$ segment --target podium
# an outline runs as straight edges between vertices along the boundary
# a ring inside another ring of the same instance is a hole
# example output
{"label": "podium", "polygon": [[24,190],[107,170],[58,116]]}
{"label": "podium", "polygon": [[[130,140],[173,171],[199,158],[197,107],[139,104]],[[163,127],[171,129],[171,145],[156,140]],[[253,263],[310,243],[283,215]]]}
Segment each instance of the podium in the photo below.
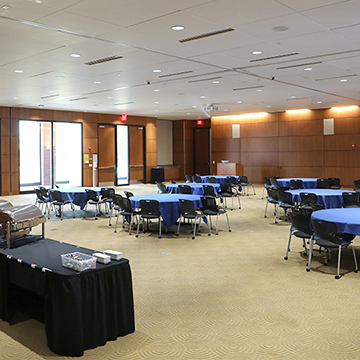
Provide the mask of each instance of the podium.
{"label": "podium", "polygon": [[238,163],[217,163],[217,175],[244,175],[244,167],[242,164]]}

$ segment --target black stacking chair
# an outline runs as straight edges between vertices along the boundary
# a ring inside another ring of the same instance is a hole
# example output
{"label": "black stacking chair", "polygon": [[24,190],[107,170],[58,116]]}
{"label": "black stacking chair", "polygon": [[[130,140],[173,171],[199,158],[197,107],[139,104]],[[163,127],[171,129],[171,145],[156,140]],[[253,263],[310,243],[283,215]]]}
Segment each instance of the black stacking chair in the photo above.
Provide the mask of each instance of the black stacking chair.
{"label": "black stacking chair", "polygon": [[101,214],[100,209],[100,205],[105,203],[104,202],[104,201],[100,199],[100,198],[94,190],[90,189],[85,189],[88,199],[84,211],[84,219],[86,216],[87,205],[94,205],[95,207],[95,220],[97,220],[97,216],[100,216]]}
{"label": "black stacking chair", "polygon": [[50,219],[50,217],[51,199],[47,196],[45,197],[42,192],[40,188],[36,188],[35,191],[36,197],[36,201],[35,203],[44,214]]}
{"label": "black stacking chair", "polygon": [[[249,196],[249,187],[252,186],[253,188],[253,194],[256,195],[254,185],[253,183],[249,182],[247,176],[243,175],[241,175],[240,178],[240,185],[247,188],[247,196]],[[245,191],[244,192],[245,194]]]}
{"label": "black stacking chair", "polygon": [[210,224],[209,231],[209,236],[212,228],[212,223],[211,218],[212,216],[216,216],[216,224],[215,235],[218,235],[218,219],[220,215],[225,215],[227,220],[228,228],[229,232],[231,232],[230,224],[227,212],[223,209],[220,209],[218,205],[217,206],[216,201],[214,198],[210,197],[201,197],[202,204],[203,208],[202,209],[204,215],[208,216],[209,221],[210,219],[209,226]]}
{"label": "black stacking chair", "polygon": [[233,188],[230,184],[220,184],[220,188],[221,188],[220,192],[221,196],[224,200],[225,206],[226,209],[227,207],[227,202],[226,200],[227,198],[231,198],[232,199],[232,203],[231,210],[233,210],[233,202],[234,198],[237,198],[238,200],[239,209],[241,209],[240,197],[236,189],[234,191]]}
{"label": "black stacking chair", "polygon": [[[195,237],[197,226],[197,222],[199,219],[198,228],[200,228],[200,223],[202,218],[206,217],[203,212],[195,209],[193,201],[185,199],[179,199],[181,207],[181,211],[176,234],[178,236],[179,234],[182,217],[184,220],[187,219],[191,221],[193,234],[192,239],[195,239]],[[210,225],[208,222],[209,230],[209,234],[207,235],[210,235]]]}
{"label": "black stacking chair", "polygon": [[360,192],[360,179],[356,180],[354,180],[354,191],[359,192]]}
{"label": "black stacking chair", "polygon": [[63,209],[66,204],[68,204],[70,205],[73,212],[73,218],[75,218],[74,208],[74,204],[73,204],[70,202],[66,202],[63,200],[61,192],[58,190],[50,190],[49,194],[51,201],[51,202],[56,212],[56,205],[58,208],[58,213],[61,220],[62,222],[63,218]]}
{"label": "black stacking chair", "polygon": [[317,188],[322,189],[328,189],[330,188],[330,184],[329,179],[317,179]]}
{"label": "black stacking chair", "polygon": [[278,190],[272,187],[267,189],[266,189],[268,195],[266,199],[266,203],[265,207],[264,216],[266,219],[267,215],[267,208],[269,203],[274,205],[274,214],[275,216],[277,212],[277,208],[279,204],[278,192],[279,192]]}
{"label": "black stacking chair", "polygon": [[199,176],[201,175],[195,174],[197,175],[193,175],[192,178],[192,182],[197,183],[201,183],[202,181],[201,177]]}
{"label": "black stacking chair", "polygon": [[186,182],[190,183],[194,182],[193,181],[192,175],[185,175],[186,181]]}
{"label": "black stacking chair", "polygon": [[312,209],[311,205],[317,203],[317,196],[315,193],[307,192],[301,192],[300,195],[300,205],[305,208],[310,209]]}
{"label": "black stacking chair", "polygon": [[226,183],[230,185],[233,191],[237,196],[240,195],[238,190],[239,186],[239,184],[237,178],[233,176],[227,176],[226,179]]}
{"label": "black stacking chair", "polygon": [[166,188],[165,184],[160,182],[156,182],[157,187],[158,189],[158,193],[161,194],[166,194],[168,193]]}
{"label": "black stacking chair", "polygon": [[145,219],[147,222],[147,227],[148,229],[148,224],[150,220],[158,219],[159,225],[159,233],[158,237],[160,240],[161,236],[161,212],[159,209],[159,202],[156,200],[140,200],[140,209],[138,213],[139,214],[139,218],[136,237],[140,236],[139,235],[139,229],[141,220],[142,220],[143,226],[143,232],[145,232]]}
{"label": "black stacking chair", "polygon": [[123,228],[125,227],[124,223],[128,222],[129,224],[129,235],[131,235],[132,226],[135,218],[137,219],[138,215],[138,212],[131,207],[131,202],[129,199],[118,194],[116,194],[114,198],[114,202],[117,212],[116,222],[115,225],[114,232],[117,232],[117,228],[118,220],[119,215],[123,217]]}
{"label": "black stacking chair", "polygon": [[329,184],[329,188],[332,189],[340,189],[343,187],[340,184],[340,178],[330,177],[329,179],[328,177]]}
{"label": "black stacking chair", "polygon": [[280,210],[283,209],[286,217],[288,214],[288,210],[294,208],[295,206],[295,204],[292,199],[292,194],[288,192],[284,191],[278,191],[278,204],[275,216],[275,223],[277,223],[277,219],[278,219],[280,214]]}
{"label": "black stacking chair", "polygon": [[220,199],[220,202],[222,202],[222,197],[220,193],[215,193],[214,187],[213,186],[204,184],[203,186],[204,192],[204,197],[213,197],[216,201],[216,199]]}
{"label": "black stacking chair", "polygon": [[307,250],[306,243],[311,237],[313,233],[311,226],[311,215],[312,211],[310,209],[306,209],[299,207],[292,208],[290,213],[291,225],[288,243],[285,257],[283,258],[288,261],[288,254],[290,251],[290,247],[292,236],[295,236],[303,240],[303,246],[305,250],[304,256],[308,255],[307,254]]}
{"label": "black stacking chair", "polygon": [[271,187],[270,179],[266,177],[264,177],[264,181],[262,193],[261,199],[265,198],[264,197],[264,193],[265,189],[269,188],[270,187]]}
{"label": "black stacking chair", "polygon": [[278,177],[272,176],[269,178],[271,186],[272,187],[274,188],[277,189],[279,188],[279,185],[277,181]]}
{"label": "black stacking chair", "polygon": [[132,197],[133,196],[135,195],[131,192],[129,191],[124,191],[125,196],[128,198]]}
{"label": "black stacking chair", "polygon": [[360,206],[360,198],[359,200],[360,194],[357,192],[342,192],[343,200],[343,207],[346,208],[359,208]]}
{"label": "black stacking chair", "polygon": [[180,195],[181,194],[190,194],[190,195],[192,194],[192,190],[190,186],[188,185],[179,185],[178,187]]}
{"label": "black stacking chair", "polygon": [[206,177],[206,182],[209,183],[216,183],[216,178],[214,177]]}
{"label": "black stacking chair", "polygon": [[303,185],[303,181],[300,179],[294,180],[296,179],[291,179],[290,182],[290,189],[293,190],[300,189],[304,189]]}
{"label": "black stacking chair", "polygon": [[326,249],[325,254],[325,265],[327,265],[327,254],[330,249],[338,249],[338,256],[337,271],[335,279],[340,279],[340,273],[341,251],[350,245],[352,246],[353,258],[354,258],[355,268],[354,272],[358,272],[358,266],[354,247],[352,241],[355,236],[350,236],[349,234],[345,234],[346,236],[341,237],[338,233],[338,231],[336,223],[322,220],[312,219],[311,221],[314,229],[314,233],[311,239],[310,244],[309,257],[308,262],[307,271],[310,271],[311,266],[312,252],[314,243]]}
{"label": "black stacking chair", "polygon": [[171,184],[176,184],[176,181],[172,180],[170,180]]}
{"label": "black stacking chair", "polygon": [[106,213],[107,213],[112,210],[111,209],[113,201],[113,195],[115,194],[115,190],[112,188],[102,188],[100,192],[101,198],[100,196],[101,201],[105,204]]}

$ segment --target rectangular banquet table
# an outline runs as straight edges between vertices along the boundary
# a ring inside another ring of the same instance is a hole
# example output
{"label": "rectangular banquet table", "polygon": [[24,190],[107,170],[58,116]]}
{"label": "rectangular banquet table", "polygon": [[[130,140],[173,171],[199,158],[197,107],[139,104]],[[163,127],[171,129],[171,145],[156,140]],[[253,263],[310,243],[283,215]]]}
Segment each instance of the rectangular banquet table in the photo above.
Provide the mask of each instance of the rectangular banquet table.
{"label": "rectangular banquet table", "polygon": [[201,196],[197,195],[175,194],[147,194],[145,195],[139,195],[131,197],[130,198],[132,208],[135,209],[140,207],[140,200],[155,200],[159,201],[159,209],[161,213],[162,218],[167,229],[170,229],[172,225],[174,225],[180,216],[181,211],[181,207],[179,199],[187,199],[193,201],[196,209],[202,207]]}
{"label": "rectangular banquet table", "polygon": [[105,189],[102,187],[72,187],[68,188],[62,188],[54,189],[59,191],[62,193],[62,197],[65,202],[73,203],[74,205],[78,205],[83,210],[88,200],[88,197],[86,193],[85,189],[90,189],[94,190],[97,194],[98,195],[100,195],[102,189]]}
{"label": "rectangular banquet table", "polygon": [[342,208],[343,198],[342,194],[344,190],[321,189],[311,189],[307,190],[303,189],[298,189],[296,190],[286,190],[292,194],[292,198],[294,202],[300,202],[300,193],[308,192],[313,193],[317,195],[317,203],[321,205],[325,206],[326,209],[333,208]]}
{"label": "rectangular banquet table", "polygon": [[56,354],[67,356],[82,356],[84,350],[94,348],[118,337],[131,333],[135,331],[132,280],[129,262],[126,258],[119,261],[112,261],[106,265],[97,263],[96,268],[79,272],[63,267],[61,263],[61,254],[71,253],[76,251],[90,255],[96,251],[49,239],[40,239],[12,249],[0,249],[0,317],[5,321],[10,321],[15,311],[24,307],[28,308],[39,303],[44,323],[48,346]]}
{"label": "rectangular banquet table", "polygon": [[209,185],[213,187],[214,188],[214,192],[216,193],[220,190],[220,186],[219,184],[211,183],[179,183],[177,184],[171,184],[166,186],[166,188],[169,194],[178,194],[179,192],[179,185],[186,185],[190,186],[193,195],[204,195],[204,192],[203,185]]}

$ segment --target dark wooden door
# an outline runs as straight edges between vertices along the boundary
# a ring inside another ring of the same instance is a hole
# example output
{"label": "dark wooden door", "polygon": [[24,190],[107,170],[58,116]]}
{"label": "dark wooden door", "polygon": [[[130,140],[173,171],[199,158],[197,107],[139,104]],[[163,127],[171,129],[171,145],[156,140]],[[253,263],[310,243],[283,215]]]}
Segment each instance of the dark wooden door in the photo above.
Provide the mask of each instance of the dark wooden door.
{"label": "dark wooden door", "polygon": [[207,175],[211,174],[210,161],[210,128],[195,128],[194,131],[194,173],[202,175]]}

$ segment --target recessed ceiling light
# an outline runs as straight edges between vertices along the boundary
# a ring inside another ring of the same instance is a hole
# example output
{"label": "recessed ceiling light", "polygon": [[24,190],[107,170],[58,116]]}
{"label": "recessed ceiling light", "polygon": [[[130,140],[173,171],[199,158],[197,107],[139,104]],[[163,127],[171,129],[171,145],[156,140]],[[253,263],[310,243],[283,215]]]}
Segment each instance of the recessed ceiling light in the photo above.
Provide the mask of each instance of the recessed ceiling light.
{"label": "recessed ceiling light", "polygon": [[262,51],[258,51],[260,50],[256,51],[252,51],[253,56],[254,55],[258,55],[262,54]]}
{"label": "recessed ceiling light", "polygon": [[277,26],[271,29],[274,31],[279,31],[279,32],[283,31],[287,31],[289,28],[285,26]]}
{"label": "recessed ceiling light", "polygon": [[37,105],[40,107],[44,107],[44,105],[42,104]]}
{"label": "recessed ceiling light", "polygon": [[216,80],[212,82],[215,84],[218,84],[219,82],[220,81]]}
{"label": "recessed ceiling light", "polygon": [[270,105],[266,106],[269,108],[272,106]]}
{"label": "recessed ceiling light", "polygon": [[112,96],[108,96],[109,99],[113,99],[113,97]]}
{"label": "recessed ceiling light", "polygon": [[74,53],[69,55],[72,57],[77,58],[81,57],[81,55],[79,54]]}
{"label": "recessed ceiling light", "polygon": [[23,73],[23,70],[14,70],[15,73]]}
{"label": "recessed ceiling light", "polygon": [[207,98],[205,96],[201,96],[200,98]]}
{"label": "recessed ceiling light", "polygon": [[154,69],[153,72],[155,73],[159,73],[162,71],[158,69]]}
{"label": "recessed ceiling light", "polygon": [[289,98],[296,98],[296,96],[292,96]]}
{"label": "recessed ceiling light", "polygon": [[195,105],[191,107],[196,108],[198,107]]}
{"label": "recessed ceiling light", "polygon": [[153,111],[158,112],[158,110],[156,109]]}
{"label": "recessed ceiling light", "polygon": [[345,79],[341,79],[340,82],[347,82],[349,80]]}
{"label": "recessed ceiling light", "polygon": [[157,101],[155,102],[153,103],[155,104],[159,104],[159,102]]}
{"label": "recessed ceiling light", "polygon": [[311,71],[313,69],[310,67],[306,68],[303,69],[306,71]]}
{"label": "recessed ceiling light", "polygon": [[13,97],[14,101],[15,100],[19,99],[19,97]]}
{"label": "recessed ceiling light", "polygon": [[121,76],[120,72],[117,76]]}
{"label": "recessed ceiling light", "polygon": [[257,89],[257,92],[262,92],[264,90],[260,89]]}
{"label": "recessed ceiling light", "polygon": [[321,101],[316,102],[319,104],[320,104],[323,102]]}
{"label": "recessed ceiling light", "polygon": [[154,92],[159,92],[161,90],[157,89],[154,89]]}
{"label": "recessed ceiling light", "polygon": [[237,103],[242,103],[242,101],[237,101]]}
{"label": "recessed ceiling light", "polygon": [[116,88],[113,90],[122,90],[128,88],[125,86],[123,87]]}
{"label": "recessed ceiling light", "polygon": [[176,26],[172,26],[171,29],[175,31],[179,31],[184,30],[184,26],[180,25],[174,25]]}
{"label": "recessed ceiling light", "polygon": [[228,111],[228,109],[224,109],[224,111]]}
{"label": "recessed ceiling light", "polygon": [[49,93],[54,93],[56,91],[52,90],[49,90]]}
{"label": "recessed ceiling light", "polygon": [[3,7],[1,8],[6,10],[10,8],[10,6],[9,5],[8,5],[1,6]]}
{"label": "recessed ceiling light", "polygon": [[62,76],[55,76],[55,78],[60,79],[64,79],[66,77]]}
{"label": "recessed ceiling light", "polygon": [[187,115],[190,115],[190,113],[187,113]]}
{"label": "recessed ceiling light", "polygon": [[95,84],[101,84],[101,81],[94,81]]}

